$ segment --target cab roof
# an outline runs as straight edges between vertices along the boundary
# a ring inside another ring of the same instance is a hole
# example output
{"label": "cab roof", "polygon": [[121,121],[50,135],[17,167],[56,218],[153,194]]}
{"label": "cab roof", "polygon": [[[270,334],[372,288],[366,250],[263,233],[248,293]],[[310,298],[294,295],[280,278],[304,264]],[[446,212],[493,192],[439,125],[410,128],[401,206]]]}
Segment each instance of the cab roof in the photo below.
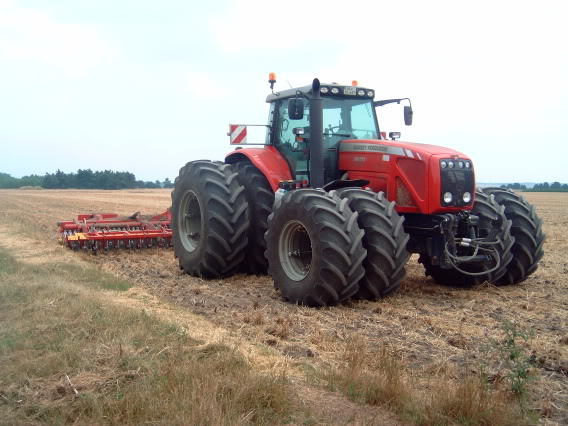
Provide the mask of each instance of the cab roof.
{"label": "cab roof", "polygon": [[[278,100],[290,98],[295,96],[298,91],[307,95],[312,95],[312,85],[295,88],[288,89],[278,92],[274,92],[273,94],[269,94],[266,99],[266,103],[271,103]],[[336,94],[327,93],[327,94],[322,93],[322,96],[344,96],[342,88],[349,87],[355,87],[356,91],[363,89],[366,93],[370,91],[373,91],[373,96],[369,98],[374,98],[374,90],[360,86],[342,85],[335,83],[321,83],[320,88],[326,87],[330,89],[330,90],[335,87],[340,89],[340,93],[336,95]],[[354,96],[346,96],[352,98]]]}

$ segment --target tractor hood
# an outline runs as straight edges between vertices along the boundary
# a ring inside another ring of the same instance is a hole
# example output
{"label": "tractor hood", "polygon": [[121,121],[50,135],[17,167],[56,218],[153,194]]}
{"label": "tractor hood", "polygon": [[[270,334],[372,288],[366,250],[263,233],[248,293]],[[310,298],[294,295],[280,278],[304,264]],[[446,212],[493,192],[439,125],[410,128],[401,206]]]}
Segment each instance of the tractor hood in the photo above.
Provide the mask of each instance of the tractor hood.
{"label": "tractor hood", "polygon": [[[396,201],[398,212],[411,213],[434,214],[445,212],[452,212],[470,208],[470,203],[442,204],[442,194],[447,191],[450,184],[454,185],[452,191],[468,192],[473,193],[475,180],[473,163],[467,156],[455,150],[434,145],[388,140],[366,140],[342,140],[339,145],[339,170],[345,171],[350,179],[364,179],[370,182],[369,187],[376,192],[384,192],[389,200]],[[459,188],[455,189],[457,181]]]}
{"label": "tractor hood", "polygon": [[[424,151],[433,155],[440,154],[452,156],[464,157],[464,154],[458,151],[448,148],[436,145],[427,144],[411,142],[397,141],[387,141],[390,142],[398,142],[401,146],[420,151],[420,150]],[[385,141],[377,141],[379,144]]]}
{"label": "tractor hood", "polygon": [[434,155],[440,155],[452,157],[467,158],[467,156],[460,152],[452,149],[435,145],[425,144],[412,142],[385,140],[343,140],[340,144],[340,152],[366,152],[371,153],[371,152],[405,156],[409,157],[413,157],[412,153],[418,153],[426,157]]}

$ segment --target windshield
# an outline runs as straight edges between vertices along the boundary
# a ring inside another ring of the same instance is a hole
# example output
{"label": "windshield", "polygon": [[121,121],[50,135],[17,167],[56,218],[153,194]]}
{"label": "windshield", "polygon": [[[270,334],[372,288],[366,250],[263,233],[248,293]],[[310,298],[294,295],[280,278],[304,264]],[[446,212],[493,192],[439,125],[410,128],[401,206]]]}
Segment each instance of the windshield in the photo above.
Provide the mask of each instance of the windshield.
{"label": "windshield", "polygon": [[343,139],[347,138],[366,139],[378,139],[378,131],[373,109],[372,100],[366,99],[352,99],[325,97],[323,100],[323,113],[324,135],[329,136],[336,136]]}

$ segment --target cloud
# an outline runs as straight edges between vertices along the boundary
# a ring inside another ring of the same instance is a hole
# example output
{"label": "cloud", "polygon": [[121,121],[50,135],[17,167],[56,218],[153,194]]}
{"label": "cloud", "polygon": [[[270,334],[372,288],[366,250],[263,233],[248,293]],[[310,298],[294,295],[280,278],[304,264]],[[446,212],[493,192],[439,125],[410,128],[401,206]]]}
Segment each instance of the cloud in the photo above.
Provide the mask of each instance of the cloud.
{"label": "cloud", "polygon": [[120,56],[117,48],[101,34],[98,28],[93,25],[59,22],[47,13],[38,9],[20,7],[13,1],[0,0],[0,61],[10,64],[28,63],[32,66],[37,63],[54,67],[69,76],[76,76],[85,74],[95,67],[115,60]]}

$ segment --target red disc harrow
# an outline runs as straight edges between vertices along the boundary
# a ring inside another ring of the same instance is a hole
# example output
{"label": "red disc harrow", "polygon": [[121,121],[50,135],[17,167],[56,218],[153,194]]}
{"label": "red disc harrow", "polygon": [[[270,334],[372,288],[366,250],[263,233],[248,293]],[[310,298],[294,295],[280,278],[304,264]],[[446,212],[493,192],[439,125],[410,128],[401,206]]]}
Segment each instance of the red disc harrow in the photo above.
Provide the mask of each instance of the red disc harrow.
{"label": "red disc harrow", "polygon": [[74,250],[82,249],[96,252],[100,250],[123,249],[140,249],[156,247],[166,248],[171,246],[172,231],[170,227],[171,214],[169,209],[158,215],[145,218],[138,212],[127,218],[121,218],[118,214],[110,213],[85,214],[79,215],[73,221],[63,221],[58,223],[60,234],[65,245]]}

